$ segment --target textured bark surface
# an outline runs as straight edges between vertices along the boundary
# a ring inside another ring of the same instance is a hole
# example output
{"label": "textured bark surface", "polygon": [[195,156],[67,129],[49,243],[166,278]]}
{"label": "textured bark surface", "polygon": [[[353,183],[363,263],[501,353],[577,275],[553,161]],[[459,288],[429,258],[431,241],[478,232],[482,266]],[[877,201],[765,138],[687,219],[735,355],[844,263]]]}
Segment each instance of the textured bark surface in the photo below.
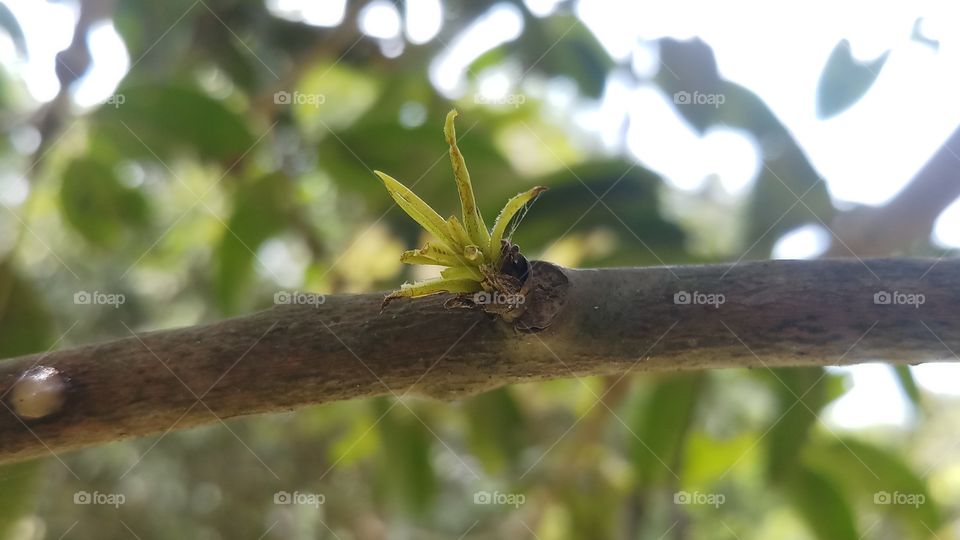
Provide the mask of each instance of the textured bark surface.
{"label": "textured bark surface", "polygon": [[[523,331],[481,312],[444,309],[445,296],[395,302],[380,314],[382,294],[328,296],[322,306],[286,305],[209,325],[141,334],[135,337],[0,362],[0,390],[5,408],[0,410],[0,461],[23,459],[126,438],[191,427],[237,416],[287,410],[332,401],[409,392],[450,400],[512,383],[637,370],[642,371],[849,364],[877,360],[900,363],[957,360],[951,351],[960,351],[960,262],[951,260],[889,259],[873,260],[766,261],[726,265],[584,270],[559,269],[546,264],[540,271],[562,272],[568,281],[563,295],[541,290],[528,306],[538,326],[551,317],[553,322],[540,332]],[[24,373],[36,365],[55,368],[66,383],[60,411],[31,421],[15,415],[10,390]],[[909,294],[923,294],[924,302],[918,306],[895,303]],[[890,304],[875,304],[876,293],[900,293]],[[700,293],[690,304],[675,303],[676,293]],[[719,298],[724,302],[706,306],[694,302]]]}

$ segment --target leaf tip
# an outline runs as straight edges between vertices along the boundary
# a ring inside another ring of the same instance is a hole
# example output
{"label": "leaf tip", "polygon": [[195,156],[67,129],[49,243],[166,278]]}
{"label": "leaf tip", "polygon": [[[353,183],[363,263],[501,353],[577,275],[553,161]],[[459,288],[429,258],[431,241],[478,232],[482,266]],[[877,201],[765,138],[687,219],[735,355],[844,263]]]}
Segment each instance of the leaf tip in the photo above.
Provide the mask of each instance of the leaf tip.
{"label": "leaf tip", "polygon": [[456,141],[455,123],[454,122],[459,113],[455,108],[447,112],[444,128],[444,132],[445,138],[449,144],[455,144],[449,141]]}

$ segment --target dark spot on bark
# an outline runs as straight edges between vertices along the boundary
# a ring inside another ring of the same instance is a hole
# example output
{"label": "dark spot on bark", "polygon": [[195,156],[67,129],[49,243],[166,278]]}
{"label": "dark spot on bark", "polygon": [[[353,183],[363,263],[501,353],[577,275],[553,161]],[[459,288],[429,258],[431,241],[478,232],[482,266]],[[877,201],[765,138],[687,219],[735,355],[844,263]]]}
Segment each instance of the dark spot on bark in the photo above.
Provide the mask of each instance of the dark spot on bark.
{"label": "dark spot on bark", "polygon": [[528,278],[521,289],[525,299],[523,314],[515,321],[515,329],[524,332],[539,332],[549,327],[565,305],[570,284],[568,279],[561,268],[553,264],[539,261],[530,262]]}

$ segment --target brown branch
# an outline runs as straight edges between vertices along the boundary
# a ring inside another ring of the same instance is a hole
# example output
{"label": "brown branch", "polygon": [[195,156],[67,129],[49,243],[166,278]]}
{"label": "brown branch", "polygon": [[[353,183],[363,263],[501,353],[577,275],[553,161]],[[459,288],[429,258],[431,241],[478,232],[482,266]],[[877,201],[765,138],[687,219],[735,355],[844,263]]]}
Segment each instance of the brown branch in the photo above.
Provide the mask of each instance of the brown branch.
{"label": "brown branch", "polygon": [[906,187],[883,207],[862,207],[837,216],[832,226],[839,236],[842,242],[833,242],[828,251],[828,255],[845,257],[854,254],[861,257],[882,256],[908,252],[917,241],[928,242],[937,218],[960,194],[960,128],[957,128]]}
{"label": "brown branch", "polygon": [[[570,280],[564,294],[528,296],[528,311],[548,320],[552,308],[561,307],[549,327],[533,335],[479,311],[443,309],[444,297],[395,302],[380,314],[382,294],[329,296],[321,306],[287,305],[209,325],[135,335],[124,339],[0,362],[0,390],[6,410],[0,409],[0,461],[23,459],[138,436],[201,425],[236,416],[289,410],[317,403],[410,392],[449,400],[512,383],[631,371],[846,364],[878,360],[902,363],[955,359],[950,350],[960,351],[960,262],[919,259],[868,260],[869,269],[855,260],[766,261],[729,265],[583,270],[568,270],[541,263],[537,276],[553,274]],[[875,305],[874,296],[879,291],[924,295],[923,305]],[[725,295],[719,306],[675,304],[674,295],[680,291]]]}

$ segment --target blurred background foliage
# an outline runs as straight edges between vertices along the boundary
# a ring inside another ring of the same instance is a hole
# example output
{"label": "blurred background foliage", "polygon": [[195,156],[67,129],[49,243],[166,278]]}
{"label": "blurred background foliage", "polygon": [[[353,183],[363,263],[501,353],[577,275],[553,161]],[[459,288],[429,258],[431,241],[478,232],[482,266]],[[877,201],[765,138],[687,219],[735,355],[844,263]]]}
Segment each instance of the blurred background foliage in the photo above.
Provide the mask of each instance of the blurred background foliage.
{"label": "blurred background foliage", "polygon": [[[394,206],[370,170],[387,170],[439,209],[452,212],[457,203],[441,134],[442,117],[453,105],[461,110],[461,145],[488,219],[507,197],[535,185],[550,186],[513,238],[529,256],[574,266],[685,264],[769,258],[777,241],[804,226],[827,226],[864,209],[838,206],[799,143],[757,93],[722,76],[706,41],[665,38],[640,44],[655,53],[659,67],[650,73],[608,53],[571,3],[432,1],[276,2],[225,0],[89,0],[65,4],[75,16],[73,37],[56,58],[57,94],[47,101],[33,98],[19,72],[31,55],[14,11],[0,3],[4,43],[20,59],[0,71],[2,199],[0,214],[0,358],[125,336],[130,332],[196,324],[270,307],[278,289],[346,293],[390,289],[415,275],[398,263],[399,252],[423,244],[418,227]],[[842,371],[808,368],[570,379],[505,388],[450,404],[405,396],[332,404],[293,413],[242,419],[0,468],[0,531],[9,538],[538,538],[857,539],[956,538],[960,464],[953,454],[958,404],[919,387],[906,367],[894,372],[912,407],[910,422],[853,429],[823,420],[824,410],[851,388]],[[573,112],[602,104],[613,77],[659,88],[681,122],[700,135],[717,125],[741,131],[759,146],[757,173],[744,191],[730,194],[712,177],[698,190],[679,189],[627,151],[621,141],[629,120],[603,133],[583,127]],[[817,85],[816,112],[824,119],[845,112],[869,91],[888,56],[858,60],[844,40],[830,54]],[[87,36],[102,24],[112,24],[130,61],[117,87],[93,106],[80,106],[72,93],[96,61]],[[522,30],[466,57],[455,85],[439,84],[436,66],[486,19],[500,26],[506,9]],[[850,256],[868,248],[892,254],[945,255],[930,239],[929,227],[903,245],[859,246],[835,230]],[[444,15],[428,37],[410,35],[411,17],[423,17],[435,3]],[[76,304],[77,291],[123,294],[126,301],[117,307]],[[276,492],[323,493],[322,506],[274,504]],[[74,504],[77,492],[125,495],[121,506]],[[725,97],[722,106],[677,102],[670,96],[691,91]],[[521,495],[523,504],[476,504],[479,492]],[[876,504],[882,493],[921,495],[924,504]],[[505,75],[507,85],[491,95],[486,84]],[[333,13],[331,20],[311,21],[306,10]]]}

